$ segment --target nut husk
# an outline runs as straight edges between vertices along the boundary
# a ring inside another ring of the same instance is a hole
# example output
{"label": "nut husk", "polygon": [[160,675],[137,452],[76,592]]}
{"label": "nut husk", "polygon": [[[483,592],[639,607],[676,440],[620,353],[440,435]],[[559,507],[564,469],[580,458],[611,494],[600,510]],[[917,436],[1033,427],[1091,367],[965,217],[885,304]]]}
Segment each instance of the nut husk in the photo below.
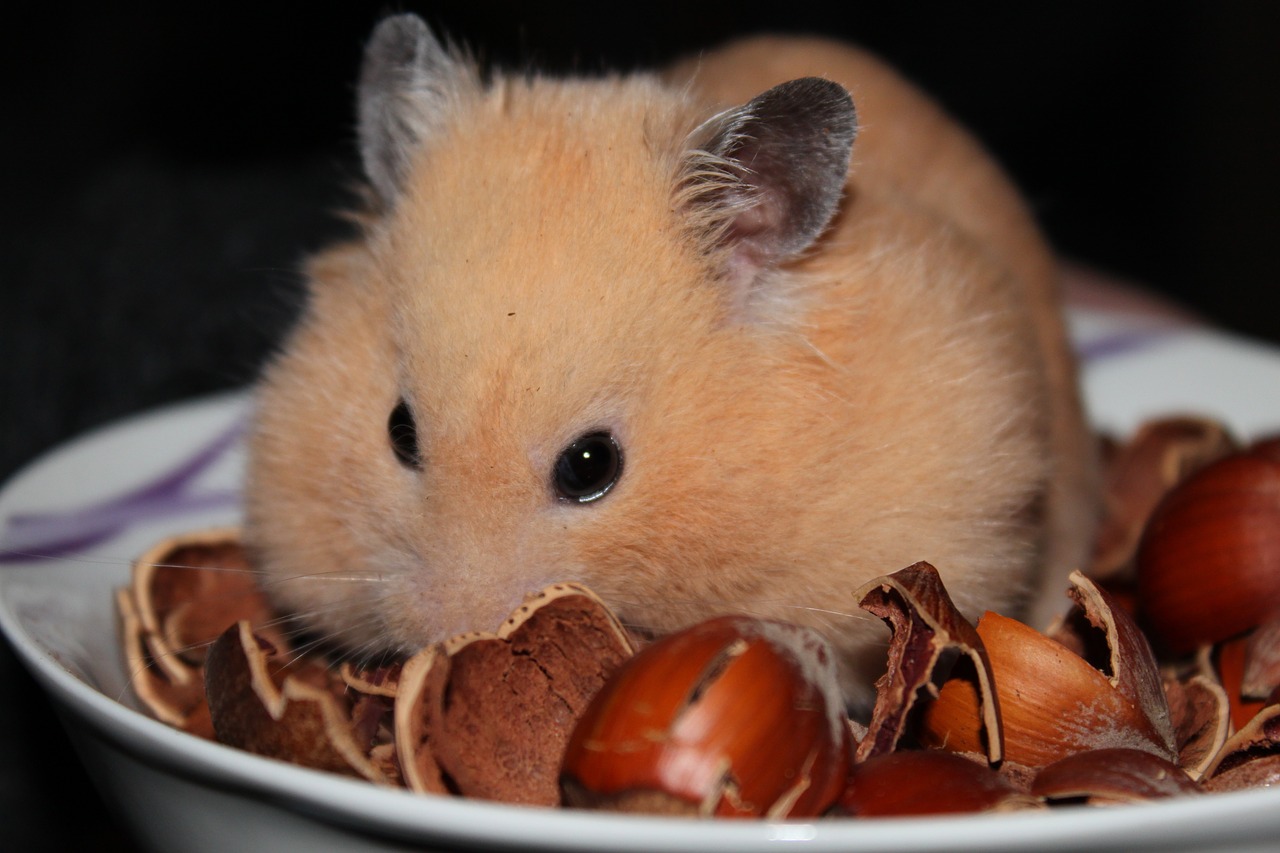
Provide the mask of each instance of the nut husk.
{"label": "nut husk", "polygon": [[947,593],[936,568],[924,561],[864,585],[855,595],[862,608],[885,620],[892,633],[885,674],[877,681],[877,699],[866,735],[862,738],[855,755],[858,761],[892,752],[905,731],[909,718],[922,696],[936,697],[940,685],[952,675],[955,661],[962,657],[969,666],[961,668],[976,700],[974,722],[981,734],[981,751],[992,764],[1003,759],[1003,735],[998,697],[994,689],[990,662],[979,634],[957,609]]}
{"label": "nut husk", "polygon": [[130,585],[117,591],[116,602],[125,657],[137,697],[160,720],[199,736],[212,738],[214,733],[206,701],[202,667],[207,648],[230,625],[245,618],[269,632],[273,613],[259,589],[235,528],[215,528],[169,537],[152,547],[133,562]]}
{"label": "nut husk", "polygon": [[1280,785],[1280,704],[1270,704],[1264,708],[1225,744],[1204,774],[1204,785],[1211,791],[1237,790],[1243,788]]}
{"label": "nut husk", "polygon": [[[353,706],[345,685],[323,660],[286,653],[282,655],[270,642],[254,634],[250,622],[241,620],[226,631],[209,649],[205,669],[205,681],[213,723],[218,741],[260,755],[279,759],[311,768],[361,777],[380,784],[391,784],[382,767],[368,758],[372,743],[359,737],[359,728],[353,721]],[[382,713],[390,713],[390,703],[386,703]]]}
{"label": "nut husk", "polygon": [[550,806],[560,803],[559,777],[561,761],[572,727],[614,670],[634,653],[630,638],[610,610],[590,591],[576,584],[557,584],[529,598],[496,632],[463,634],[414,656],[403,668],[395,729],[398,755],[409,785],[416,790],[439,793],[449,791],[467,796],[507,802]]}

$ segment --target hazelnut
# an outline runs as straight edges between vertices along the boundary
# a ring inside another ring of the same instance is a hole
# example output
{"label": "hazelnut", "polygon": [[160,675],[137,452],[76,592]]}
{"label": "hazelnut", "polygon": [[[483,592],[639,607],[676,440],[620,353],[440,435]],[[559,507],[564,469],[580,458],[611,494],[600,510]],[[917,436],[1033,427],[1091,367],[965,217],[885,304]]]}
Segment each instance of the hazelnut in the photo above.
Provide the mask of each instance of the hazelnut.
{"label": "hazelnut", "polygon": [[1050,802],[1059,801],[1082,802],[1093,805],[1130,803],[1173,796],[1199,794],[1202,790],[1185,772],[1172,762],[1146,751],[1120,748],[1109,748],[1082,752],[1064,757],[1040,770],[1032,783],[1031,793]]}
{"label": "hazelnut", "polygon": [[[1110,605],[1109,595],[1076,572],[1071,576],[1079,619],[1093,626],[1095,632],[1077,637],[1076,645],[1085,651],[1101,644],[1093,663],[1062,643],[1013,620],[988,611],[976,626],[990,660],[1003,723],[1006,760],[1031,768],[1041,767],[1077,752],[1119,746],[1144,750],[1171,761],[1177,758],[1175,737],[1161,680],[1151,653],[1131,619],[1123,611]],[[983,746],[977,724],[977,701],[971,686],[953,680],[944,685],[936,701],[925,709],[920,738],[925,745],[960,752],[980,752]]]}
{"label": "hazelnut", "polygon": [[820,815],[835,803],[845,783],[849,764],[848,728],[829,647],[816,633],[796,625],[739,617],[720,617],[656,640],[621,667],[594,699],[574,729],[565,752],[561,781],[567,805],[708,816],[802,817]]}
{"label": "hazelnut", "polygon": [[1007,780],[986,764],[951,753],[936,751],[902,751],[878,755],[854,766],[847,786],[840,800],[840,810],[854,817],[929,815],[999,810],[1004,811],[1039,806],[1039,800],[1019,791]]}
{"label": "hazelnut", "polygon": [[1221,642],[1280,615],[1280,455],[1261,449],[1237,453],[1214,462],[1174,487],[1155,509],[1143,535],[1137,555],[1138,589],[1142,610],[1154,642],[1173,655],[1190,653],[1200,645]]}

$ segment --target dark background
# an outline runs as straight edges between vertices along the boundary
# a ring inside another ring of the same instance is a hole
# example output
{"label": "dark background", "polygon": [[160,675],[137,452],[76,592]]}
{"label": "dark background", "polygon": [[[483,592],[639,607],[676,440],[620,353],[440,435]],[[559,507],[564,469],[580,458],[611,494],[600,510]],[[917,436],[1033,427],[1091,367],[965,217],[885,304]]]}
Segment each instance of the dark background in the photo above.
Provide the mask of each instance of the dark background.
{"label": "dark background", "polygon": [[[1151,288],[1234,331],[1280,343],[1273,240],[1280,218],[1280,107],[1280,4],[1239,2],[931,4],[750,4],[690,2],[539,6],[528,1],[439,4],[175,4],[159,9],[73,2],[5,13],[0,29],[0,175],[0,480],[36,455],[85,429],[155,405],[247,383],[295,309],[298,259],[346,230],[331,213],[347,205],[358,172],[351,153],[352,91],[362,39],[381,12],[412,8],[489,61],[586,72],[651,64],[739,33],[766,29],[817,32],[859,40],[891,59],[975,129],[1012,171],[1063,254]],[[133,849],[127,835],[106,816],[31,682],[0,644],[0,831],[5,849]]]}

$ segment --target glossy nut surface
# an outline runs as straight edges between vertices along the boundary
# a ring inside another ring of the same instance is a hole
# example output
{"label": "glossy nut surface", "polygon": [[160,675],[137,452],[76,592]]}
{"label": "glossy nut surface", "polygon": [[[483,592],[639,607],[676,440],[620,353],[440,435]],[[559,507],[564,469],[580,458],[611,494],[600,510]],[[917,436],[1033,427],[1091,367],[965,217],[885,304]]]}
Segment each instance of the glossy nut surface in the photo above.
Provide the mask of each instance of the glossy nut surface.
{"label": "glossy nut surface", "polygon": [[1155,510],[1143,536],[1137,555],[1138,589],[1143,613],[1154,641],[1171,655],[1193,652],[1198,646],[1228,639],[1280,614],[1280,460],[1267,450],[1237,453],[1211,464],[1170,491]]}
{"label": "glossy nut surface", "polygon": [[589,706],[570,738],[563,765],[562,784],[569,805],[724,816],[801,817],[819,815],[833,804],[844,786],[849,761],[848,730],[829,651],[817,634],[797,626],[740,617],[715,618],[659,640],[625,663]]}

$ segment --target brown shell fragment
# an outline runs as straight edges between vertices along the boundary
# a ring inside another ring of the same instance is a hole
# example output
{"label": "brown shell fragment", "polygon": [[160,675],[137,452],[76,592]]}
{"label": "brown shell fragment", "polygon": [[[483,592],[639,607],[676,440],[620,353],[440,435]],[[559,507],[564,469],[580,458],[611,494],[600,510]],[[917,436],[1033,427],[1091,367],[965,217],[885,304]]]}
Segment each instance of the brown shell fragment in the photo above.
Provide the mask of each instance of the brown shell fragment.
{"label": "brown shell fragment", "polygon": [[984,762],[951,753],[936,751],[901,751],[878,755],[854,766],[847,786],[840,800],[840,811],[854,817],[929,815],[1032,808],[1040,805],[1039,799],[1020,792],[1008,781]]}
{"label": "brown shell fragment", "polygon": [[[974,699],[972,725],[979,739],[967,748],[985,754],[990,762],[997,763],[1004,757],[1004,742],[999,701],[994,688],[990,660],[978,631],[962,616],[949,597],[935,568],[926,562],[920,562],[866,584],[855,593],[862,608],[886,621],[892,633],[886,673],[876,682],[877,696],[867,734],[858,746],[856,760],[861,761],[894,751],[921,696],[937,696],[940,685],[955,673],[963,673],[963,683]],[[957,659],[963,659],[968,665],[951,669]]]}
{"label": "brown shell fragment", "polygon": [[821,815],[836,802],[846,781],[849,764],[848,728],[830,649],[816,632],[791,624],[730,616],[705,621],[654,642],[625,664],[597,696],[575,728],[565,753],[562,781],[566,805],[698,816],[795,818]]}
{"label": "brown shell fragment", "polygon": [[1216,791],[1234,790],[1251,787],[1280,785],[1280,704],[1269,704],[1227,742],[1219,752],[1215,760],[1204,773],[1203,783],[1208,790]]}
{"label": "brown shell fragment", "polygon": [[402,674],[401,696],[411,706],[396,718],[401,762],[411,785],[422,790],[438,790],[441,785],[462,795],[522,804],[555,805],[560,802],[559,777],[561,761],[572,727],[611,673],[633,653],[628,636],[613,614],[589,590],[574,584],[558,584],[529,599],[493,634],[465,634],[411,660]]}
{"label": "brown shell fragment", "polygon": [[398,662],[374,666],[359,667],[349,662],[342,662],[339,667],[339,675],[343,682],[351,689],[370,696],[381,696],[392,699],[396,698],[403,665]]}
{"label": "brown shell fragment", "polygon": [[1050,802],[1081,802],[1091,805],[1107,805],[1139,802],[1152,799],[1201,793],[1201,789],[1185,772],[1172,762],[1142,750],[1114,748],[1082,752],[1065,757],[1041,769],[1031,786],[1031,793]]}
{"label": "brown shell fragment", "polygon": [[440,728],[449,671],[448,656],[438,644],[427,648],[410,658],[402,668],[399,680],[399,689],[394,711],[394,748],[405,785],[412,790],[422,793],[447,794],[451,792],[432,750],[432,732]]}
{"label": "brown shell fragment", "polygon": [[214,732],[206,700],[202,674],[199,669],[183,662],[175,666],[172,659],[163,667],[158,661],[173,657],[163,646],[158,650],[152,641],[154,636],[144,630],[129,589],[119,589],[117,593],[117,608],[125,659],[134,693],[146,708],[160,721],[197,736],[213,740]]}
{"label": "brown shell fragment", "polygon": [[[986,613],[976,628],[987,650],[1001,704],[1007,759],[1034,769],[1082,751],[1119,747],[1140,749],[1174,762],[1178,753],[1163,683],[1152,652],[1130,615],[1114,605],[1109,595],[1076,571],[1069,594],[1076,606],[1057,628],[1055,639],[996,613]],[[975,751],[980,742],[972,722],[975,702],[970,689],[952,682],[944,686],[938,699],[925,712],[921,740],[927,745],[955,751]]]}
{"label": "brown shell fragment", "polygon": [[[1176,755],[1177,747],[1163,680],[1153,650],[1131,615],[1116,603],[1111,594],[1078,572],[1071,573],[1068,594],[1076,606],[1061,622],[1055,639],[1081,651],[1083,657],[1106,675],[1118,692],[1140,709],[1149,721],[1163,748],[1162,755],[1171,760]],[[1098,643],[1091,642],[1089,626],[1096,630]]]}
{"label": "brown shell fragment", "polygon": [[1208,780],[1204,784],[1205,789],[1214,793],[1255,788],[1280,786],[1280,754],[1264,754],[1230,768]]}
{"label": "brown shell fragment", "polygon": [[1208,463],[1231,452],[1238,445],[1224,425],[1212,419],[1188,416],[1175,416],[1150,421],[1142,425],[1129,441],[1111,447],[1104,464],[1104,517],[1097,533],[1089,573],[1095,579],[1125,578],[1132,574],[1133,560],[1142,531],[1153,509],[1168,489]]}
{"label": "brown shell fragment", "polygon": [[1165,688],[1178,749],[1178,764],[1193,779],[1199,778],[1226,741],[1231,727],[1230,704],[1226,693],[1217,681],[1202,673],[1194,673],[1183,679],[1166,678]]}
{"label": "brown shell fragment", "polygon": [[248,620],[259,630],[273,620],[273,611],[260,590],[236,529],[227,528],[195,532],[163,541],[138,558],[134,564],[131,588],[144,630],[163,638],[165,645],[186,662],[195,665],[202,663],[205,650],[229,626],[240,620]]}
{"label": "brown shell fragment", "polygon": [[210,647],[204,671],[210,711],[218,741],[257,754],[317,769],[357,776],[382,784],[391,783],[382,769],[369,760],[370,738],[360,738],[347,701],[345,686],[331,674],[325,661],[278,655],[274,646],[254,634],[247,620],[232,626]]}
{"label": "brown shell fragment", "polygon": [[235,528],[198,531],[169,538],[149,549],[133,563],[130,586],[118,590],[116,600],[126,661],[139,699],[160,720],[198,736],[214,737],[205,698],[202,665],[207,648],[225,628],[243,618],[265,625],[271,620],[271,610],[259,591]]}
{"label": "brown shell fragment", "polygon": [[1260,625],[1249,634],[1245,642],[1243,668],[1240,691],[1243,698],[1255,700],[1267,700],[1280,686],[1280,619],[1274,619]]}

